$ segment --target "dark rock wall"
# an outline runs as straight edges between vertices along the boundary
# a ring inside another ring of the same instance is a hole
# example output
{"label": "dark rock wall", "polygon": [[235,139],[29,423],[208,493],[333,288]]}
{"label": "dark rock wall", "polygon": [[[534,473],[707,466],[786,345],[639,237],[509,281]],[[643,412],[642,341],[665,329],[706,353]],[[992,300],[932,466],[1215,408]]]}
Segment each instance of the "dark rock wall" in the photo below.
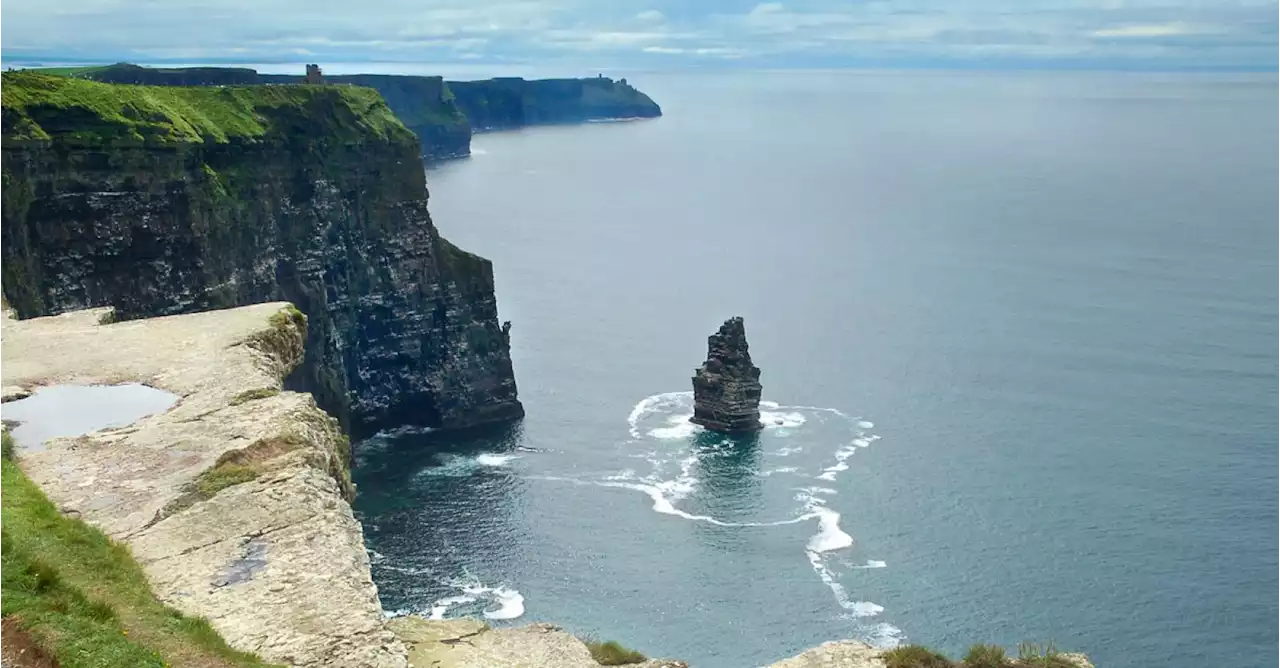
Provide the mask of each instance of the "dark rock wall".
{"label": "dark rock wall", "polygon": [[[442,427],[460,427],[521,417],[506,332],[498,322],[491,262],[461,250],[439,236],[428,213],[424,174],[417,143],[409,133],[342,141],[322,126],[278,133],[257,141],[94,147],[63,140],[76,130],[74,108],[58,121],[65,131],[49,140],[5,140],[3,150],[3,291],[21,318],[105,305],[115,305],[121,318],[175,314],[282,299],[293,302],[310,317],[308,356],[300,378],[320,402],[359,435],[381,427],[408,423]],[[303,126],[314,117],[298,109]]]}

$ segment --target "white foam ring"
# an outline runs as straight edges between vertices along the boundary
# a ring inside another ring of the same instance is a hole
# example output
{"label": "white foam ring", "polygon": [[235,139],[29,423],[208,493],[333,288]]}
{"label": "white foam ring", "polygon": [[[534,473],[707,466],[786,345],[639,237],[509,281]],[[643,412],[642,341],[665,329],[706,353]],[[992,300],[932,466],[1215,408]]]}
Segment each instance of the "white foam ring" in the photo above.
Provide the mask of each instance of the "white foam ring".
{"label": "white foam ring", "polygon": [[[838,605],[850,616],[856,618],[873,617],[884,610],[874,602],[854,600],[827,562],[828,556],[854,546],[854,539],[840,527],[841,513],[826,506],[826,498],[838,492],[830,487],[815,486],[798,489],[795,497],[800,506],[793,518],[764,522],[729,522],[711,516],[691,513],[680,509],[677,504],[696,490],[699,481],[693,474],[701,457],[720,456],[720,448],[704,446],[697,450],[685,450],[676,477],[670,477],[669,469],[674,441],[686,440],[703,430],[690,422],[693,405],[692,392],[668,392],[647,397],[636,404],[628,416],[629,432],[634,442],[654,445],[653,439],[662,442],[651,451],[630,455],[648,460],[654,470],[642,477],[633,468],[600,478],[539,476],[539,479],[636,491],[649,497],[654,511],[661,514],[723,527],[771,527],[816,521],[817,531],[805,542],[804,551],[813,570],[832,593]],[[879,438],[864,431],[875,426],[871,422],[852,417],[836,409],[806,406],[783,406],[773,401],[761,401],[761,421],[767,433],[783,437],[813,420],[822,423],[825,416],[833,416],[848,424],[854,438],[838,444],[831,454],[834,461],[813,477],[823,481],[833,482],[850,467],[846,460]],[[864,635],[875,645],[889,647],[896,645],[901,638],[901,631],[887,623],[863,627]],[[755,473],[759,477],[798,472],[798,467],[782,467]],[[778,448],[768,454],[775,456],[786,456],[802,451],[801,446]],[[875,569],[887,567],[884,561],[869,560],[856,568]]]}

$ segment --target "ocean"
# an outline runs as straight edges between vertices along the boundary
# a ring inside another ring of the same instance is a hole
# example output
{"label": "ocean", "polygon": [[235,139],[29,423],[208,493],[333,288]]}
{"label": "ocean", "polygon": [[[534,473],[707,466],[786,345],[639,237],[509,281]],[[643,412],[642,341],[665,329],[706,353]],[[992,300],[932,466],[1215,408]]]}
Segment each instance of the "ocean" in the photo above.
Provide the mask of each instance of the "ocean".
{"label": "ocean", "polygon": [[[1277,660],[1277,79],[1274,74],[848,72],[628,73],[665,110],[662,119],[537,128],[475,136],[472,157],[430,168],[431,214],[443,236],[494,261],[501,318],[513,320],[512,355],[528,417],[520,424],[468,434],[386,433],[357,444],[357,502],[386,609],[445,617],[482,614],[498,625],[543,621],[703,668],[747,668],[776,661],[828,640],[855,636],[878,644],[921,643],[958,655],[973,642],[1039,642],[1088,653],[1099,666],[1184,668],[1274,666]],[[732,315],[744,316],[754,362],[763,370],[765,430],[756,439],[726,439],[691,426],[691,374],[706,356],[706,337]]]}

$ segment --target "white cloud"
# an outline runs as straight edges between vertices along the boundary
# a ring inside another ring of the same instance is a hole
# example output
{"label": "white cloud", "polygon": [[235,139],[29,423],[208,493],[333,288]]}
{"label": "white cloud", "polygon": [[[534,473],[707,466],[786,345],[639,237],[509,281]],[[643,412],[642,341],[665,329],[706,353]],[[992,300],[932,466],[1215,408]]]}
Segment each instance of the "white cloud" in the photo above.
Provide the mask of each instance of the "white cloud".
{"label": "white cloud", "polygon": [[1194,34],[1199,33],[1187,24],[1172,23],[1137,25],[1132,25],[1096,30],[1092,32],[1093,37],[1108,38],[1142,38],[1163,37]]}
{"label": "white cloud", "polygon": [[742,2],[735,0],[448,0],[218,0],[9,0],[4,12],[10,26],[4,56],[152,60],[163,56],[285,58],[303,55],[320,62],[390,59],[419,62],[485,58],[495,62],[591,59],[595,62],[623,64],[644,54],[667,55],[667,62],[750,57],[753,65],[784,66],[794,63],[889,62],[940,63],[952,58],[994,57],[1025,60],[1077,58],[1095,63],[1119,61],[1150,64],[1274,66],[1277,57],[1277,0],[857,0],[787,0]]}

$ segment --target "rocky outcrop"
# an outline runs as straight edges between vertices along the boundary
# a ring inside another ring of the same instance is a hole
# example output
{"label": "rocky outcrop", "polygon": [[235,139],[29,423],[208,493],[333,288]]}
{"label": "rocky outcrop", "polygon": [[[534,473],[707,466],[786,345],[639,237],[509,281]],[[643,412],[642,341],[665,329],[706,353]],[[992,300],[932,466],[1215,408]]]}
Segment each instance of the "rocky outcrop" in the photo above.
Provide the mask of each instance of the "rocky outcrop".
{"label": "rocky outcrop", "polygon": [[102,325],[104,309],[2,323],[3,385],[29,391],[44,385],[144,383],[180,396],[173,408],[123,427],[53,440],[19,453],[18,463],[59,509],[92,524],[129,547],[159,599],[185,613],[206,617],[228,644],[277,663],[306,668],[405,668],[406,648],[387,628],[371,576],[361,529],[350,508],[349,443],[334,419],[320,410],[309,395],[281,390],[284,376],[302,360],[306,320],[288,304],[271,303],[219,311]]}
{"label": "rocky outcrop", "polygon": [[742,317],[735,317],[726,321],[708,340],[708,358],[693,376],[695,410],[691,421],[712,430],[730,433],[755,431],[761,429],[759,406],[761,396],[760,369],[753,365],[750,357]]}
{"label": "rocky outcrop", "polygon": [[[650,118],[662,115],[659,105],[623,80],[606,78],[527,80],[520,78],[499,78],[482,81],[446,82],[438,76],[356,74],[352,75],[324,75],[325,83],[364,86],[376,89],[405,126],[419,137],[422,155],[431,161],[469,155],[472,130],[510,129],[536,124],[581,122],[601,119]],[[80,71],[76,76],[107,83],[173,86],[223,86],[265,84],[295,84],[307,82],[304,75],[261,74],[252,69],[205,67],[181,68],[153,68],[123,63]]]}
{"label": "rocky outcrop", "polygon": [[20,72],[3,77],[3,290],[9,304],[24,318],[111,304],[122,319],[202,311],[280,299],[294,303],[310,317],[307,359],[290,386],[311,391],[323,407],[357,434],[394,424],[460,427],[521,417],[506,332],[498,322],[491,263],[441,239],[428,214],[424,172],[416,141],[373,89],[350,86],[275,86],[208,88],[126,87]]}
{"label": "rocky outcrop", "polygon": [[[554,625],[537,623],[515,628],[493,629],[482,621],[473,619],[429,620],[413,617],[403,617],[390,621],[389,626],[408,647],[410,665],[415,668],[597,668],[601,665],[594,659],[583,641]],[[652,659],[627,665],[633,668],[689,668],[684,661]]]}
{"label": "rocky outcrop", "polygon": [[[825,643],[793,657],[772,664],[765,668],[886,668],[885,651],[857,640],[842,640]],[[1086,655],[1077,653],[1056,653],[1052,655],[1060,661],[1052,664],[1035,661],[1023,662],[1016,659],[1007,660],[1003,665],[1009,668],[1033,668],[1037,666],[1073,666],[1077,668],[1095,668]],[[953,664],[943,659],[929,665],[939,668],[946,666],[953,668],[964,668],[960,663]]]}

